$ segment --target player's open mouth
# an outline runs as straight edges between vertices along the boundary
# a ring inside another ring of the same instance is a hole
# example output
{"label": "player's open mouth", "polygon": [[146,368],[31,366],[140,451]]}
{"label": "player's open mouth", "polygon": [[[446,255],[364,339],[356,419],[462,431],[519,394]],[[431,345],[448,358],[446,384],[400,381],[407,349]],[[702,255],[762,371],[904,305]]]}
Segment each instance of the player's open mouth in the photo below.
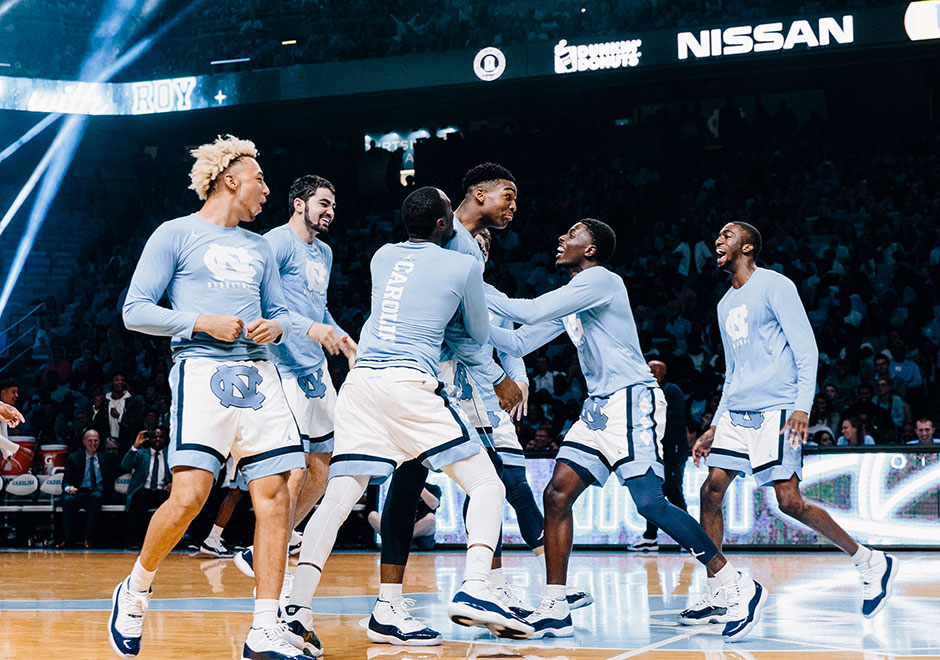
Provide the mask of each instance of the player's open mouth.
{"label": "player's open mouth", "polygon": [[726,256],[726,250],[723,248],[716,248],[716,250],[717,260],[719,264],[722,263]]}

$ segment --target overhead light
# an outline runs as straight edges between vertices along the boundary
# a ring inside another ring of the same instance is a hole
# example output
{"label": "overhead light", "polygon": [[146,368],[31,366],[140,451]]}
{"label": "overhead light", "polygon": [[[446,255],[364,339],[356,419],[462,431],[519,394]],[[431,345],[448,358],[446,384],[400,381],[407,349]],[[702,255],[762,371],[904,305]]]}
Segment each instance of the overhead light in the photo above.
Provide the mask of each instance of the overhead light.
{"label": "overhead light", "polygon": [[210,61],[210,65],[220,65],[247,62],[252,59],[249,57],[242,58],[236,58],[232,59],[218,60]]}
{"label": "overhead light", "polygon": [[290,45],[294,45],[298,44],[296,39],[292,39],[288,40],[283,40],[280,45],[286,46]]}

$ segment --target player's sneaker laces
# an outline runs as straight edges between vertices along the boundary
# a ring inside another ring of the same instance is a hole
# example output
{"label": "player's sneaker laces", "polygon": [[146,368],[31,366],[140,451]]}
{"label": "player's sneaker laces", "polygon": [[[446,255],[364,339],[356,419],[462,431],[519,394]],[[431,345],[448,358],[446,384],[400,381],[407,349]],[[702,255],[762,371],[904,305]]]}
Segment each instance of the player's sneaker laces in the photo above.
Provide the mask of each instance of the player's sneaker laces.
{"label": "player's sneaker laces", "polygon": [[227,548],[224,543],[220,538],[210,536],[203,541],[199,548],[200,553],[220,558],[232,558],[235,554],[235,552]]}
{"label": "player's sneaker laces", "polygon": [[683,625],[701,625],[717,623],[725,623],[729,621],[727,604],[723,593],[720,588],[714,590],[707,588],[705,594],[701,600],[691,607],[681,612],[678,617],[678,622]]}
{"label": "player's sneaker laces", "polygon": [[296,605],[287,605],[284,609],[285,619],[281,626],[282,637],[294,647],[313,657],[320,657],[323,653],[323,646],[312,627],[312,610]]}
{"label": "player's sneaker laces", "polygon": [[873,549],[871,557],[868,563],[858,567],[862,583],[862,593],[863,597],[862,612],[865,617],[873,617],[883,608],[892,591],[893,583],[898,567],[897,557]]}
{"label": "player's sneaker laces", "polygon": [[629,552],[658,552],[659,548],[658,540],[642,538],[640,540],[626,547]]}
{"label": "player's sneaker laces", "polygon": [[265,628],[250,628],[248,635],[243,648],[242,660],[291,660],[311,657],[303,651],[290,644],[285,638],[287,626],[283,624],[279,624],[273,627]]}
{"label": "player's sneaker laces", "polygon": [[754,580],[739,573],[736,581],[721,588],[727,604],[728,609],[727,614],[728,620],[722,632],[723,638],[728,641],[738,641],[747,635],[750,631],[759,621],[761,610],[767,601],[767,592],[761,585]]}
{"label": "player's sneaker laces", "polygon": [[503,606],[488,582],[481,580],[465,580],[455,595],[448,609],[449,618],[456,624],[466,626],[474,626],[478,625],[486,627],[496,636],[517,639],[527,638],[534,632],[534,628],[528,623]]}
{"label": "player's sneaker laces", "polygon": [[136,657],[140,652],[143,618],[150,601],[152,589],[145,593],[131,590],[129,586],[130,576],[115,587],[112,597],[112,609],[108,625],[109,641],[114,651],[120,656],[126,658]]}
{"label": "player's sneaker laces", "polygon": [[253,546],[249,546],[249,547],[235,554],[233,558],[233,564],[244,574],[248,577],[254,578],[255,576],[253,568]]}
{"label": "player's sneaker laces", "polygon": [[573,610],[585,607],[593,604],[595,599],[591,593],[584,591],[580,591],[570,587],[566,592],[566,599],[568,604],[569,610]]}
{"label": "player's sneaker laces", "polygon": [[532,614],[533,610],[527,606],[525,602],[521,600],[513,585],[506,583],[493,586],[493,591],[502,605],[518,616],[524,619]]}
{"label": "player's sneaker laces", "polygon": [[527,622],[533,626],[534,631],[530,638],[534,639],[546,637],[568,637],[573,635],[573,626],[569,608],[566,600],[556,599],[547,596],[543,596],[537,609],[526,618]]}
{"label": "player's sneaker laces", "polygon": [[394,601],[388,601],[380,598],[376,602],[367,627],[367,637],[373,642],[397,645],[434,646],[442,643],[442,637],[440,633],[430,628],[410,614],[408,607],[415,605],[415,600],[406,598]]}

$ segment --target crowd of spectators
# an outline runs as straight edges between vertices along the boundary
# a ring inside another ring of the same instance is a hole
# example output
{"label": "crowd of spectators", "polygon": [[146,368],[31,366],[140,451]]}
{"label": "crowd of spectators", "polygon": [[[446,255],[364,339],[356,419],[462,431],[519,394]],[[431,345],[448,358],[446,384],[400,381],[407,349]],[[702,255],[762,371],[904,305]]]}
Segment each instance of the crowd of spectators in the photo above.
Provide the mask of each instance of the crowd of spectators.
{"label": "crowd of spectators", "polygon": [[[170,22],[185,6],[192,10],[123,75],[134,80],[185,74],[190,76],[211,72],[210,61],[249,57],[250,61],[241,65],[245,70],[382,57],[419,52],[435,52],[539,42],[622,37],[642,31],[823,13],[889,3],[882,0],[840,0],[823,4],[815,0],[772,2],[765,0],[631,0],[627,2],[564,0],[549,2],[517,1],[499,4],[452,0],[431,3],[414,0],[392,0],[378,5],[368,0],[287,0],[275,3],[258,0],[241,0],[232,4],[167,0],[136,13],[133,19],[141,24],[138,38]],[[14,4],[0,30],[0,62],[7,62],[14,75],[67,78],[77,75],[86,53],[102,38],[95,27],[109,3],[57,1],[37,11],[35,3]]]}
{"label": "crowd of spectators", "polygon": [[[744,219],[764,231],[760,265],[783,272],[798,285],[821,352],[811,419],[812,442],[819,445],[934,444],[940,321],[940,166],[936,155],[937,129],[883,129],[877,133],[829,123],[818,115],[799,125],[788,117],[784,104],[774,113],[759,112],[717,138],[694,105],[652,115],[629,126],[589,124],[572,129],[591,138],[560,146],[544,137],[558,134],[557,126],[533,125],[470,132],[444,141],[433,139],[416,147],[416,185],[438,184],[457,197],[454,184],[466,168],[484,160],[501,160],[514,171],[519,187],[519,211],[509,229],[495,233],[486,279],[510,295],[529,298],[565,283],[566,277],[551,267],[557,235],[585,215],[609,220],[618,233],[619,245],[609,267],[625,278],[644,351],[668,364],[670,379],[684,390],[689,423],[700,429],[712,423],[724,374],[722,347],[715,319],[715,305],[729,285],[715,267],[712,241],[727,220]],[[149,180],[126,188],[130,212],[107,230],[121,233],[121,241],[94,241],[80,260],[69,289],[47,297],[34,347],[36,362],[14,377],[26,423],[13,432],[35,436],[39,444],[65,444],[76,452],[84,446],[91,427],[119,463],[139,442],[141,431],[155,435],[170,425],[169,340],[127,332],[119,318],[123,295],[144,241],[159,222],[197,209],[190,192],[150,180],[160,168],[139,169]],[[338,215],[329,235],[335,266],[329,293],[331,313],[355,337],[368,310],[370,257],[380,244],[403,237],[396,211],[408,189],[394,183],[375,197],[357,196],[356,163],[366,155],[335,145],[315,171],[337,184]],[[573,345],[563,336],[527,360],[531,381],[528,417],[518,424],[520,441],[533,455],[552,451],[579,414],[586,388]],[[264,231],[286,221],[285,191],[293,178],[308,171],[305,151],[263,144],[270,155],[261,157],[275,193],[254,229]],[[346,375],[344,360],[330,362],[336,384]],[[165,165],[186,171],[183,156]],[[166,485],[163,473],[154,482],[160,490]],[[125,217],[143,218],[131,227]],[[177,171],[162,175],[178,181]]]}

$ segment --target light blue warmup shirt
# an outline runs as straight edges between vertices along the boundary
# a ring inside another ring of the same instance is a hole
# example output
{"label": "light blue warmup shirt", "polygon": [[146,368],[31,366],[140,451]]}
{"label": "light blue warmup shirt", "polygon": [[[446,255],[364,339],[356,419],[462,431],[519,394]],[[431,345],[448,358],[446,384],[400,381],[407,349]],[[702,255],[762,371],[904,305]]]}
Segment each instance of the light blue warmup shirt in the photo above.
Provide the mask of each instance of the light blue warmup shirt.
{"label": "light blue warmup shirt", "polygon": [[[174,360],[199,357],[233,361],[269,359],[268,349],[246,337],[244,332],[232,343],[220,341],[204,333],[193,333],[198,315],[236,315],[247,325],[260,318],[278,320],[283,331],[278,343],[290,338],[291,319],[286,307],[276,264],[269,245],[262,237],[239,227],[224,227],[208,222],[195,213],[161,224],[147,241],[132,278],[123,309],[124,321],[127,329],[157,336],[170,336]],[[165,291],[168,295],[172,310],[157,305]]]}
{"label": "light blue warmup shirt", "polygon": [[430,242],[409,242],[383,245],[373,256],[370,266],[372,281],[371,312],[362,329],[356,367],[414,367],[437,377],[446,328],[459,310],[463,329],[470,340],[479,345],[486,344],[489,336],[489,324],[481,270],[471,257],[455,253]]}
{"label": "light blue warmup shirt", "polygon": [[776,409],[799,410],[809,414],[815,390],[818,361],[818,351],[810,323],[795,286],[788,278],[774,271],[758,267],[742,287],[729,289],[718,303],[718,321],[725,355],[726,373],[722,397],[714,418],[715,425],[725,411],[761,412]]}
{"label": "light blue warmup shirt", "polygon": [[309,244],[296,235],[286,224],[267,232],[264,236],[273,251],[286,301],[293,322],[291,335],[288,340],[272,347],[272,351],[280,376],[298,378],[307,376],[319,370],[326,360],[321,344],[308,338],[306,334],[313,322],[328,324],[342,337],[347,334],[334,320],[327,307],[327,293],[333,260],[332,251],[329,245],[318,239]]}
{"label": "light blue warmup shirt", "polygon": [[[491,346],[482,346],[471,339],[467,334],[459,318],[454,318],[445,335],[445,341],[440,360],[444,361],[457,360],[465,367],[475,383],[481,387],[490,389],[506,377],[506,373],[494,360]],[[482,276],[485,266],[485,259],[477,241],[455,216],[454,223],[454,236],[443,246],[447,249],[473,257]]]}
{"label": "light blue warmup shirt", "polygon": [[575,275],[568,284],[531,300],[493,297],[487,301],[495,313],[526,325],[514,331],[491,327],[491,342],[499,349],[511,355],[521,357],[540,347],[566,331],[576,347],[590,397],[607,397],[619,390],[635,384],[657,385],[642,352],[626,288],[621,277],[601,266],[592,266]]}

